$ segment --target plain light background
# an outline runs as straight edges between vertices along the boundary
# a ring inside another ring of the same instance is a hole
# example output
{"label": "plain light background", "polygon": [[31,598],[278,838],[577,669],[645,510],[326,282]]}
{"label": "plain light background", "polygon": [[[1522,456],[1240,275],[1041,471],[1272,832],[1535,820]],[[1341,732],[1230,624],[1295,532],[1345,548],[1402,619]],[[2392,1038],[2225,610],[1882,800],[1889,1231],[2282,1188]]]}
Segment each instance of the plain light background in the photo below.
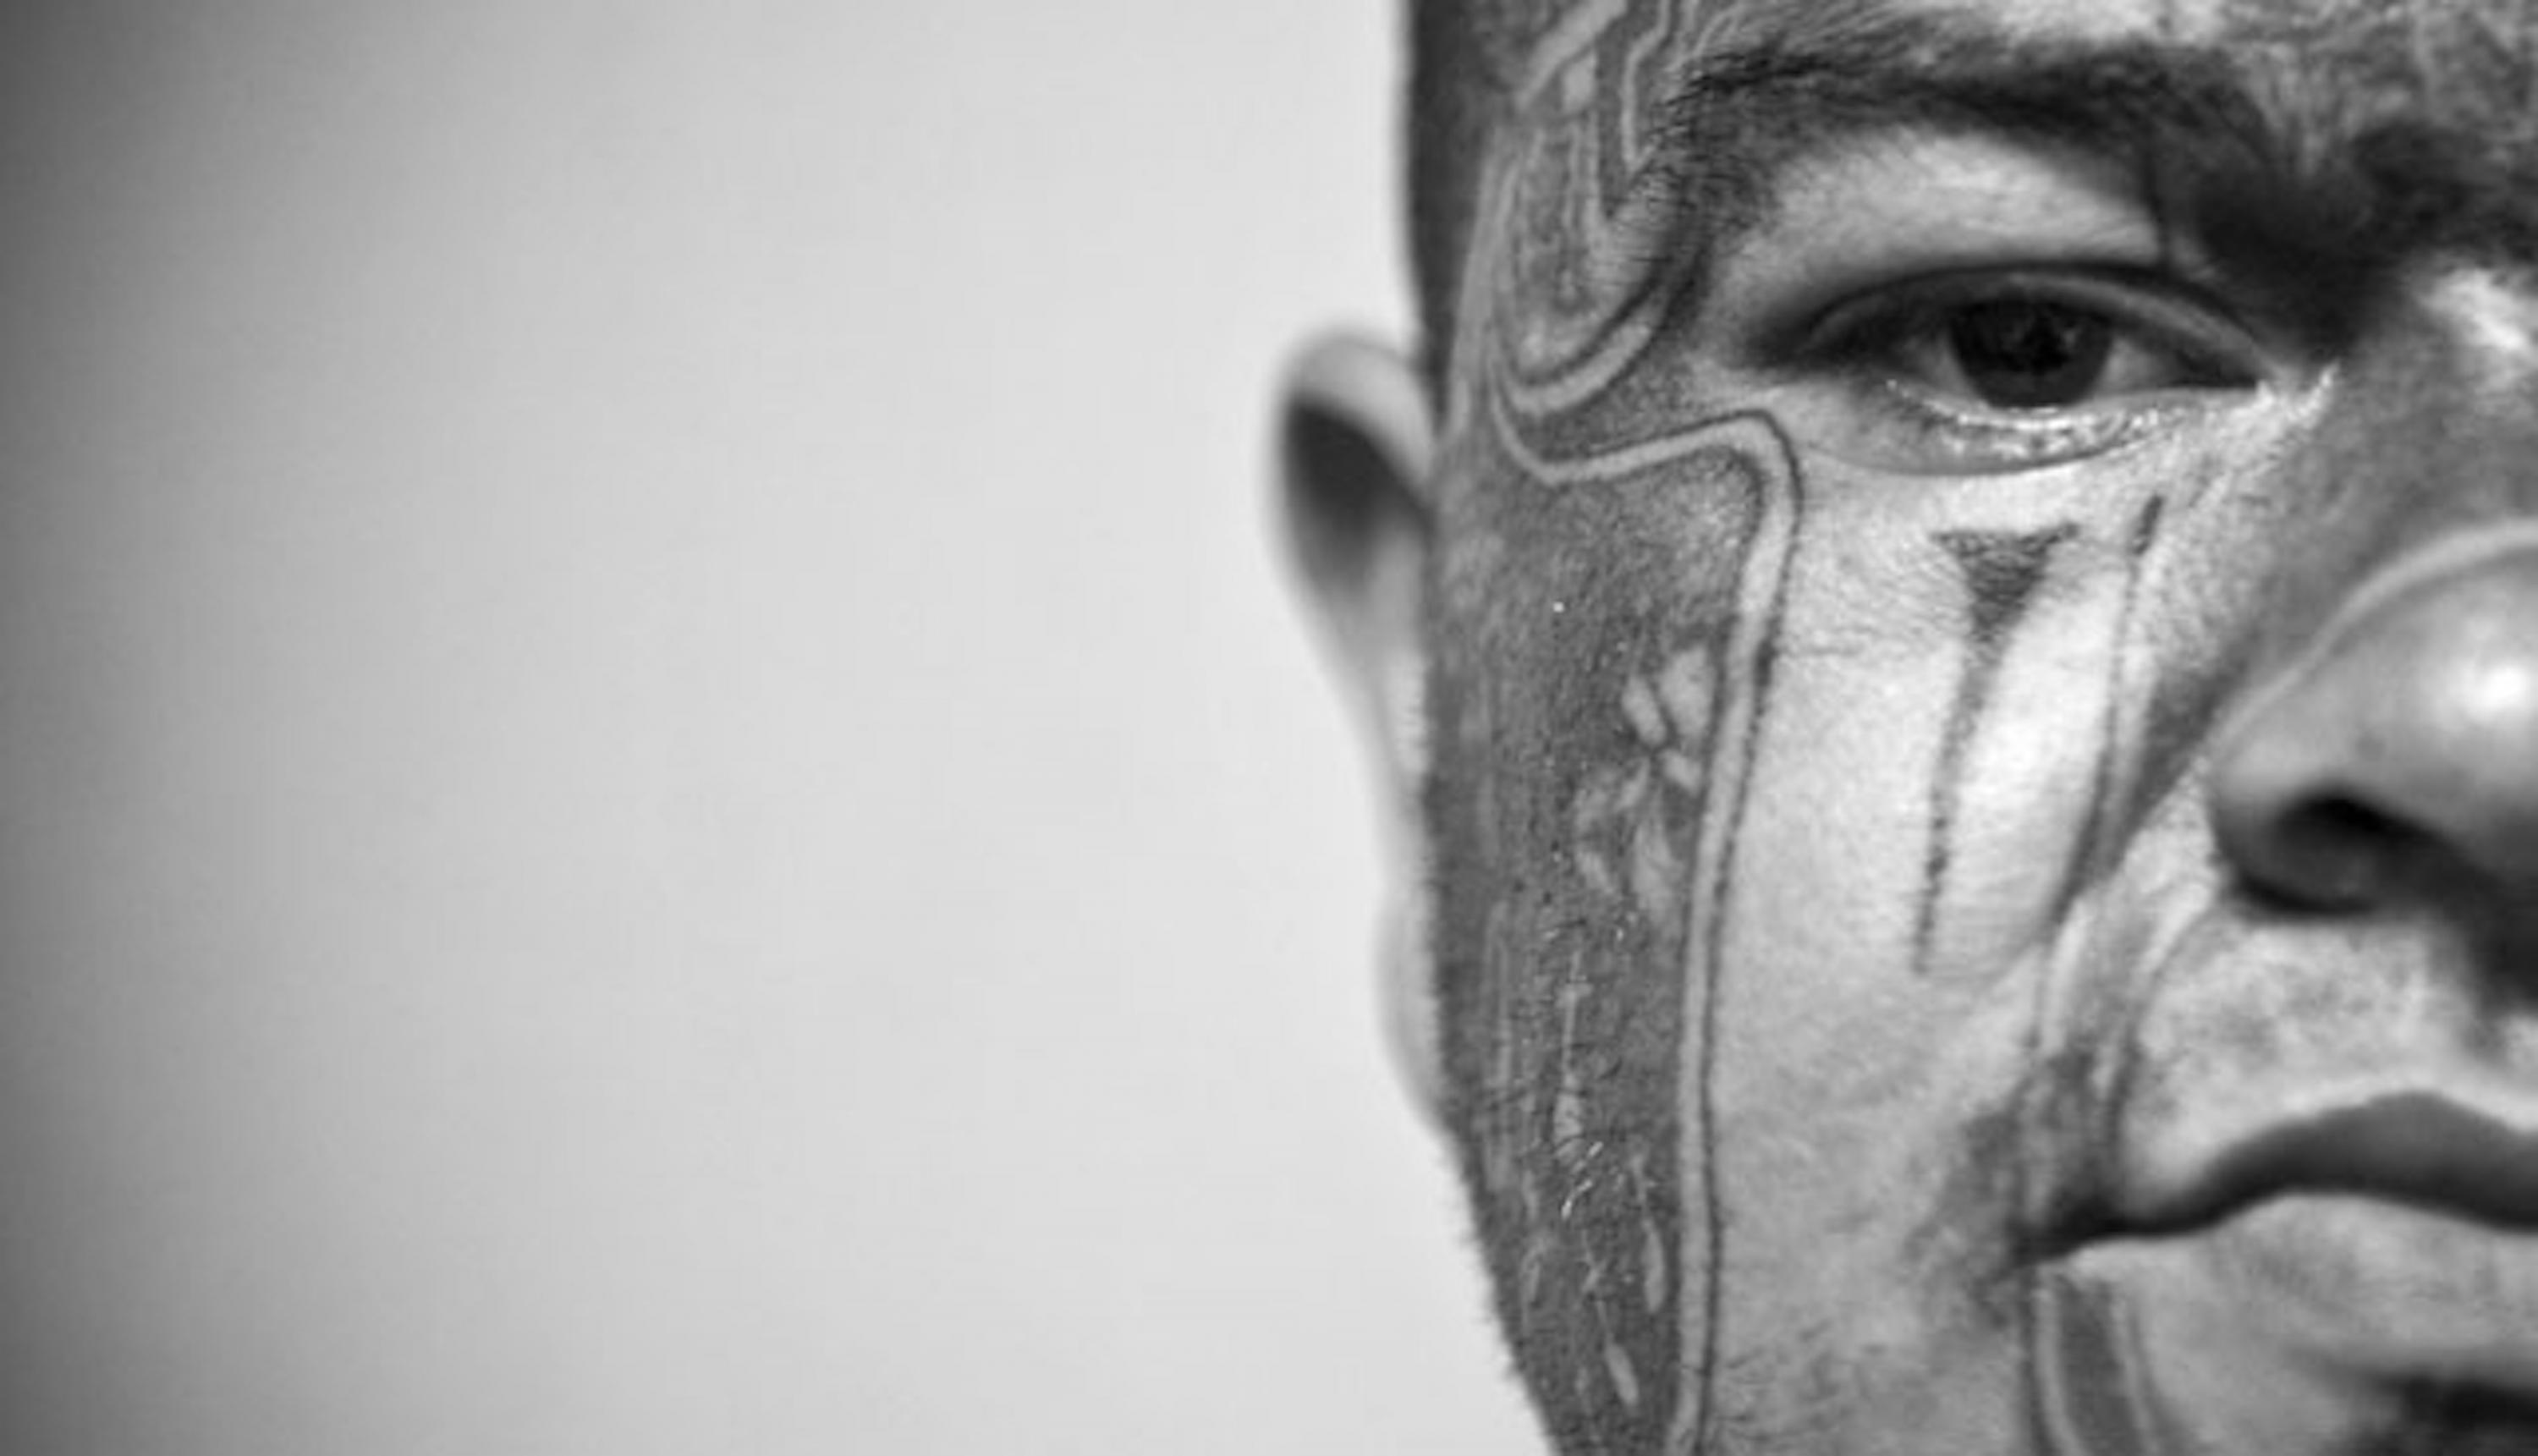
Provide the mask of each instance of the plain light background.
{"label": "plain light background", "polygon": [[1535,1443],[1492,1340],[1448,1172],[1385,1064],[1371,980],[1374,874],[1363,772],[1268,550],[1266,421],[1279,357],[1317,321],[1399,326],[1391,4],[857,4],[844,0],[170,0],[9,7],[0,49],[0,1451],[125,1456],[459,1453],[1518,1453]]}

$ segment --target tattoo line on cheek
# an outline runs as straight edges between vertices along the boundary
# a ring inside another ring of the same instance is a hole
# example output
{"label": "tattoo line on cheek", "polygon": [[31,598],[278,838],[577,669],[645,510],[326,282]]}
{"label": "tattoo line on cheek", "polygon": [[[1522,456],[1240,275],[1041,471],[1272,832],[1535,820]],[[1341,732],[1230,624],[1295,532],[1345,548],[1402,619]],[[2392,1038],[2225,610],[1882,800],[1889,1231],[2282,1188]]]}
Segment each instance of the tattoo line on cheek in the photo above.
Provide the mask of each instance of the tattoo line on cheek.
{"label": "tattoo line on cheek", "polygon": [[[2074,1314],[2073,1301],[2104,1299],[2029,1263],[2019,1314],[2026,1414],[2035,1449],[2078,1456],[2121,1456],[2177,1449],[2167,1413],[2143,1380],[2137,1328],[2129,1315],[2102,1307]],[[2166,508],[2165,497],[2153,496],[2135,517],[2127,544],[2127,575],[2113,630],[2098,755],[2086,816],[2051,903],[2054,922],[2064,923],[2089,884],[2117,863],[2126,821],[2119,802],[2130,791],[2119,779],[2121,754],[2140,734],[2127,723],[2138,706],[2127,699],[2124,668],[2132,649],[2138,605]],[[2026,1137],[2012,1167],[2019,1231],[2012,1235],[2014,1246],[2054,1217],[2050,1203],[2064,1194],[2037,1173],[2071,1158],[2064,1144],[2083,1129],[2102,1144],[2113,1134],[2095,1116],[2074,1123],[2067,1115],[2070,1092],[2045,1072],[2059,978],[2069,972],[2070,958],[2054,954],[2033,987],[2019,1065],[2036,1070],[2024,1092]],[[2113,1400],[2128,1414],[2111,1449],[2096,1439],[2116,1427],[2105,1406]],[[2107,1321],[2120,1319],[2121,1340],[2103,1339]],[[2123,1382],[2119,1398],[2100,1389],[2107,1379]],[[2080,1156],[2095,1158],[2102,1149],[2092,1147]]]}
{"label": "tattoo line on cheek", "polygon": [[1944,531],[1935,540],[1952,557],[1967,595],[1967,656],[1944,730],[1928,814],[1927,846],[1910,961],[1915,977],[1928,976],[1938,910],[1948,872],[1965,762],[2014,631],[2042,580],[2053,550],[2077,534],[2074,522],[2024,533]]}
{"label": "tattoo line on cheek", "polygon": [[2057,921],[2067,913],[2092,877],[2109,870],[2123,829],[2115,813],[2117,747],[2127,738],[2124,721],[2127,705],[2122,691],[2122,670],[2150,554],[2157,544],[2167,505],[2166,497],[2153,496],[2136,515],[2127,543],[2127,576],[2115,629],[2115,655],[2109,667],[2109,692],[2102,714],[2101,745],[2087,815],[2052,904]]}
{"label": "tattoo line on cheek", "polygon": [[1705,870],[1688,915],[1683,974],[1698,986],[1696,1025],[1690,1033],[1701,1047],[1690,1095],[1694,1114],[1689,1132],[1701,1168],[1703,1261],[1707,1272],[1695,1339],[1700,1357],[1692,1365],[1668,1450],[1709,1451],[1718,1421],[1716,1393],[1724,1307],[1724,1212],[1718,1180],[1717,1057],[1724,972],[1725,911],[1732,890],[1738,840],[1748,806],[1752,769],[1767,725],[1779,629],[1787,606],[1793,561],[1802,533],[1806,488],[1792,444],[1770,417],[1754,414],[1744,426],[1758,437],[1740,449],[1759,484],[1764,517],[1738,569],[1738,580],[1725,676],[1745,682],[1715,731],[1712,761],[1718,796],[1703,831],[1698,863]]}

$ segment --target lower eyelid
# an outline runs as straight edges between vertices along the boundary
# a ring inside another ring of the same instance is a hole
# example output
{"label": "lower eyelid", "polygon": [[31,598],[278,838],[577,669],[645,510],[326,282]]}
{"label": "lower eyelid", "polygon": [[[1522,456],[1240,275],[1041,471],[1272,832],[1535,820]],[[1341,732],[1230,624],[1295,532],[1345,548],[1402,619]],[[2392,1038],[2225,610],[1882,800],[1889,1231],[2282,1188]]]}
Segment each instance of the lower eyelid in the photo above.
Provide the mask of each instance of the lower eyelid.
{"label": "lower eyelid", "polygon": [[1906,381],[1890,377],[1878,382],[1882,406],[1911,416],[1918,427],[2029,440],[2063,440],[2102,433],[2112,424],[2119,423],[2125,411],[2105,405],[2077,406],[2029,417],[2006,411],[1970,411],[1931,397]]}
{"label": "lower eyelid", "polygon": [[2006,415],[1979,415],[1958,410],[1925,396],[1902,381],[1887,378],[1874,384],[1867,410],[1888,415],[1903,429],[1911,431],[1922,448],[1936,448],[1957,455],[1981,457],[1977,468],[2006,470],[2037,465],[2119,448],[2156,432],[2204,406],[2172,399],[2102,405],[2052,412],[2051,417],[2028,420]]}

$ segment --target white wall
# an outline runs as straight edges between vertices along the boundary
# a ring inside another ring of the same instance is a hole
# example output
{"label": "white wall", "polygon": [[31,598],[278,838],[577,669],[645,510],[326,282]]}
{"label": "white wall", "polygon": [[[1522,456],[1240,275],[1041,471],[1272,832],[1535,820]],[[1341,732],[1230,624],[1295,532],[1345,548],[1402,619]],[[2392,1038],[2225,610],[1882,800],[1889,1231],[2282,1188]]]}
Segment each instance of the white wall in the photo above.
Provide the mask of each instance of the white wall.
{"label": "white wall", "polygon": [[1368,968],[1373,887],[1358,765],[1271,564],[1263,516],[1268,381],[1287,342],[1326,316],[1397,323],[1388,4],[845,5],[835,0],[170,0],[10,7],[0,56],[0,1451],[152,1453],[1520,1453],[1534,1444],[1489,1337],[1446,1169],[1388,1078]]}

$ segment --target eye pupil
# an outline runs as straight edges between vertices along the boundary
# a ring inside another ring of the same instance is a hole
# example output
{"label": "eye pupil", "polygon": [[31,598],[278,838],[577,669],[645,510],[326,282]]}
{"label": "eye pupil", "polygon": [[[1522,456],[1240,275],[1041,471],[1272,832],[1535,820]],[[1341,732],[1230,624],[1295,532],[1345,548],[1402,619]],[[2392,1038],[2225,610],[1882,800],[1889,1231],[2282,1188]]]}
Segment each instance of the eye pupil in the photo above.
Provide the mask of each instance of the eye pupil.
{"label": "eye pupil", "polygon": [[1951,313],[1947,340],[1969,384],[1988,404],[2005,408],[2051,408],[2074,404],[2085,398],[2103,374],[2112,344],[2112,326],[2104,316],[2049,300],[2010,298],[1970,303]]}

